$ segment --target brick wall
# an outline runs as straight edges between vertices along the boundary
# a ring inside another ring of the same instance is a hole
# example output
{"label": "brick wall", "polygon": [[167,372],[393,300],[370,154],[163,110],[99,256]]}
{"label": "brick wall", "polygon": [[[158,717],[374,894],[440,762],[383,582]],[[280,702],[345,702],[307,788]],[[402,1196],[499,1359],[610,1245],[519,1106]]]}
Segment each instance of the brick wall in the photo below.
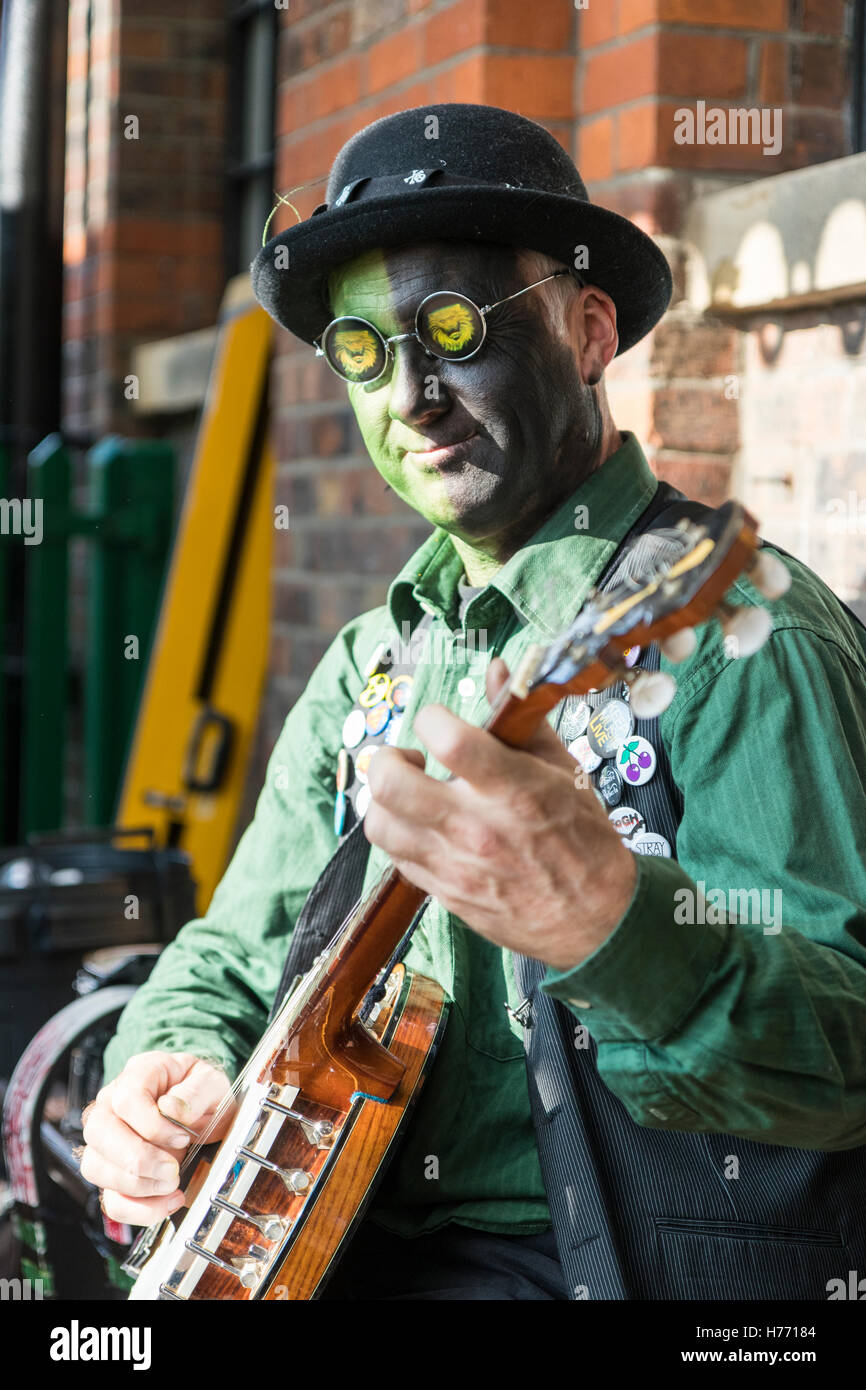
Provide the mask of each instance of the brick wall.
{"label": "brick wall", "polygon": [[98,435],[112,430],[133,435],[140,429],[124,395],[124,379],[130,370],[130,349],[136,343],[206,326],[213,323],[223,288],[222,248],[225,91],[225,28],[220,11],[206,0],[150,0],[90,6],[83,0],[69,0],[66,211],[64,231],[64,425],[69,430]]}
{"label": "brick wall", "polygon": [[[620,0],[615,5],[592,5],[581,14],[577,158],[590,183],[591,196],[633,218],[649,233],[660,237],[674,268],[676,289],[671,311],[649,341],[614,364],[608,374],[609,395],[618,422],[634,420],[658,474],[702,501],[717,502],[730,493],[733,468],[745,446],[739,400],[741,378],[750,360],[742,331],[691,309],[686,298],[680,236],[689,202],[713,188],[837,158],[850,152],[849,6],[839,0]],[[676,132],[685,128],[677,113],[687,109],[699,117],[699,102],[709,109],[778,109],[781,113],[781,145],[777,153],[764,154],[763,143],[677,143]]]}

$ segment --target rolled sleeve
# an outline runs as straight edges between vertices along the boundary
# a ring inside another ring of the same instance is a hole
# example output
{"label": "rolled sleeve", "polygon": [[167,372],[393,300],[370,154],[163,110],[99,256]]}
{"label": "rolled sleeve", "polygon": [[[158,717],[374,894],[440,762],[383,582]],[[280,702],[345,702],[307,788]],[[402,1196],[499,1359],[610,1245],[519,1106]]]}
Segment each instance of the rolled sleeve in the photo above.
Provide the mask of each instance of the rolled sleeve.
{"label": "rolled sleeve", "polygon": [[675,860],[637,855],[637,879],[631,903],[614,931],[596,951],[578,966],[566,971],[547,970],[541,987],[584,1019],[597,1041],[655,1040],[675,1031],[693,1008],[725,947],[726,929],[719,925],[677,924],[674,917],[677,891],[696,892],[694,882]]}

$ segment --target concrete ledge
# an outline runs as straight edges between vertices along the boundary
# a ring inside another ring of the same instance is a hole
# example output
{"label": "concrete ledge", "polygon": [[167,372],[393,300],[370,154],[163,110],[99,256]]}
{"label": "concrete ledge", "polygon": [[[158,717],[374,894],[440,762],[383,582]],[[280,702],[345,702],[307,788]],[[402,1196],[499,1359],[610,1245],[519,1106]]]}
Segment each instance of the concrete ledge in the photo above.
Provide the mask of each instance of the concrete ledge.
{"label": "concrete ledge", "polygon": [[[138,378],[140,395],[129,403],[138,414],[183,412],[202,406],[205,401],[218,331],[218,324],[188,333],[135,346],[131,355],[132,371]],[[248,272],[242,272],[228,280],[218,313],[221,320],[247,311],[257,303],[253,294]]]}
{"label": "concrete ledge", "polygon": [[217,333],[216,326],[145,344],[134,349],[132,355],[132,371],[139,379],[139,397],[131,402],[133,409],[140,414],[181,412],[196,408],[204,402]]}
{"label": "concrete ledge", "polygon": [[794,308],[866,297],[866,157],[865,153],[729,188],[697,199],[688,212],[684,233],[687,256],[686,298],[695,309],[734,314]]}

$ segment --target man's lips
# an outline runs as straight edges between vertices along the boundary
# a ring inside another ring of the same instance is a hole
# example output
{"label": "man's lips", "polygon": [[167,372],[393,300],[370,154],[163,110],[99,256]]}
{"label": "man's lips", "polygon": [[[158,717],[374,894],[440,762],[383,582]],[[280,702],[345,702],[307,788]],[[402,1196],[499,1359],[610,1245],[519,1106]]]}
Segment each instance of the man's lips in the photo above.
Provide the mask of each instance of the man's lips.
{"label": "man's lips", "polygon": [[447,465],[460,459],[468,447],[479,437],[476,430],[472,433],[456,441],[439,445],[433,445],[427,448],[406,450],[404,454],[419,461],[422,465],[436,467]]}

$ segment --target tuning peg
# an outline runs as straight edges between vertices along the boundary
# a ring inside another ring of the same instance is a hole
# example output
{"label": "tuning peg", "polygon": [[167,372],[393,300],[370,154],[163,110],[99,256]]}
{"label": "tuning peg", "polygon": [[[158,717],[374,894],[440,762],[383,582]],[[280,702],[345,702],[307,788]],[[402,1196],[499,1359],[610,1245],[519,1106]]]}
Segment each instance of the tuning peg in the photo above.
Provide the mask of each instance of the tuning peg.
{"label": "tuning peg", "polygon": [[733,607],[725,602],[718,606],[716,613],[725,636],[725,647],[728,654],[734,657],[747,657],[759,650],[769,636],[773,626],[769,611],[762,607]]}
{"label": "tuning peg", "polygon": [[769,551],[762,549],[755,552],[753,562],[749,570],[749,579],[766,598],[773,600],[779,598],[789,589],[792,575],[781,559]]}
{"label": "tuning peg", "polygon": [[676,682],[671,675],[661,672],[641,672],[628,681],[629,689],[629,704],[635,716],[642,719],[649,719],[658,715],[668,708],[676,692]]}
{"label": "tuning peg", "polygon": [[690,657],[697,646],[697,638],[694,628],[687,627],[661,640],[659,644],[662,653],[673,663],[678,663]]}

